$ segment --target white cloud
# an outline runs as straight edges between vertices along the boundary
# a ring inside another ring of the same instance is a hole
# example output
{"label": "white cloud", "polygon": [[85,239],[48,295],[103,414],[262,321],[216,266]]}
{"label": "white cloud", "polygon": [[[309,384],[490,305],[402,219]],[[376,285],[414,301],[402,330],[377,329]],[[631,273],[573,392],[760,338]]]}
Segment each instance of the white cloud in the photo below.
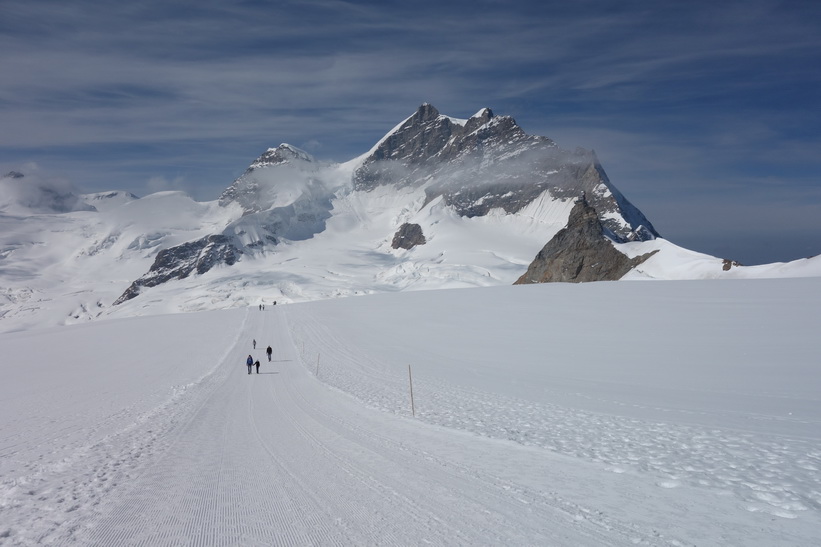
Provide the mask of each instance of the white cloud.
{"label": "white cloud", "polygon": [[180,176],[169,179],[164,176],[158,175],[160,176],[153,176],[148,179],[146,183],[146,187],[150,193],[175,190],[180,191],[187,191],[187,185],[184,177]]}

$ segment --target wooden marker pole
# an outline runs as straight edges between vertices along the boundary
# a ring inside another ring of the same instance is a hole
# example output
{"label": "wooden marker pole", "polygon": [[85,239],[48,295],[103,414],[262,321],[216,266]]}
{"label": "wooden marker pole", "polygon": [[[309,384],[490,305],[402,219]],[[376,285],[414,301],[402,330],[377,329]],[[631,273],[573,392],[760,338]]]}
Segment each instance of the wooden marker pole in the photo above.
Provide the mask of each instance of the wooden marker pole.
{"label": "wooden marker pole", "polygon": [[415,411],[413,394],[412,379],[411,367],[412,366],[408,365],[409,379],[410,393],[410,397],[412,410],[412,414],[415,418]]}

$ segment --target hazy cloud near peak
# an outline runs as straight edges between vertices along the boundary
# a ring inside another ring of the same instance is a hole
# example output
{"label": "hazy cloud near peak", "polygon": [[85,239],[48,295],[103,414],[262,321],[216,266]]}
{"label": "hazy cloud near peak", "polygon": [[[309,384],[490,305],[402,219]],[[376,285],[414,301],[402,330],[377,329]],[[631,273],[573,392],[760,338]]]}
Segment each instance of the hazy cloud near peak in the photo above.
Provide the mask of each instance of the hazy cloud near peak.
{"label": "hazy cloud near peak", "polygon": [[78,199],[77,191],[71,182],[64,178],[43,172],[35,163],[29,163],[24,165],[20,171],[0,173],[0,211],[6,211],[15,214],[24,214],[25,210],[49,213],[92,209]]}

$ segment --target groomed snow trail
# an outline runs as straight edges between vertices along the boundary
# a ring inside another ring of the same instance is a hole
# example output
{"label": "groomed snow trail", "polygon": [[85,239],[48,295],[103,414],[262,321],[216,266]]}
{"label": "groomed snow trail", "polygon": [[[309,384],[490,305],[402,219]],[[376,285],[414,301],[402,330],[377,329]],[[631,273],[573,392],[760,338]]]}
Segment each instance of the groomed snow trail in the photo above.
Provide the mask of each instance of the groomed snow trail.
{"label": "groomed snow trail", "polygon": [[[602,518],[581,518],[586,510],[553,494],[526,489],[507,478],[488,472],[481,460],[493,462],[490,467],[539,466],[543,455],[523,447],[512,452],[507,444],[428,426],[368,409],[345,394],[321,384],[299,361],[281,310],[250,312],[243,330],[210,379],[210,387],[179,406],[179,422],[161,431],[161,448],[138,456],[143,459],[126,480],[107,492],[94,511],[47,537],[50,541],[92,545],[386,545],[457,544],[486,545],[515,544],[596,545],[655,543],[652,532]],[[243,361],[249,352],[262,363],[259,374],[248,375]],[[263,354],[267,343],[275,348],[271,364]],[[256,351],[251,351],[251,338],[258,340]]]}
{"label": "groomed snow trail", "polygon": [[[815,324],[817,281],[784,284],[623,284],[490,289],[423,293],[372,296],[257,309],[140,317],[0,336],[0,545],[550,545],[565,546],[628,545],[818,545],[821,526],[818,481],[818,376]],[[614,309],[628,326],[655,316],[654,337],[623,337],[607,325]],[[412,362],[417,415],[412,417],[406,383]],[[246,374],[245,358],[250,353],[262,363],[260,374]],[[597,333],[594,345],[579,324]],[[267,344],[274,348],[273,363],[264,356]],[[749,332],[778,333],[751,339]]]}

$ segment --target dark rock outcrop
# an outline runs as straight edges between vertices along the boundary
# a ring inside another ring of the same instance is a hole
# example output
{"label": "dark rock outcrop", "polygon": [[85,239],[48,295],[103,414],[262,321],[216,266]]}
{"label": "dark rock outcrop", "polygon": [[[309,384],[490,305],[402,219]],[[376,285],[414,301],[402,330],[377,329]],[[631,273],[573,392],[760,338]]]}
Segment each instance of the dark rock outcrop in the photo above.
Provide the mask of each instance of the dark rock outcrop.
{"label": "dark rock outcrop", "polygon": [[87,198],[93,201],[99,201],[121,197],[127,200],[136,200],[140,198],[138,196],[130,192],[113,191],[86,195]]}
{"label": "dark rock outcrop", "polygon": [[415,246],[425,244],[426,242],[421,226],[418,224],[404,223],[395,234],[391,246],[395,249],[410,249]]}
{"label": "dark rock outcrop", "polygon": [[195,241],[189,242],[170,248],[161,250],[147,273],[132,283],[126,291],[113,304],[118,305],[139,295],[142,288],[154,287],[173,279],[184,279],[193,273],[202,274],[219,264],[233,265],[239,258],[242,252],[233,245],[230,238],[223,235],[211,235]]}
{"label": "dark rock outcrop", "polygon": [[645,261],[657,251],[633,258],[629,258],[614,247],[611,238],[607,237],[605,228],[599,220],[597,212],[585,199],[581,197],[571,211],[566,227],[561,230],[543,247],[526,271],[514,284],[525,284],[555,282],[580,282],[618,280],[631,270]]}
{"label": "dark rock outcrop", "polygon": [[739,267],[744,266],[740,263],[729,259],[723,259],[722,268],[723,271],[728,271],[733,267]]}

